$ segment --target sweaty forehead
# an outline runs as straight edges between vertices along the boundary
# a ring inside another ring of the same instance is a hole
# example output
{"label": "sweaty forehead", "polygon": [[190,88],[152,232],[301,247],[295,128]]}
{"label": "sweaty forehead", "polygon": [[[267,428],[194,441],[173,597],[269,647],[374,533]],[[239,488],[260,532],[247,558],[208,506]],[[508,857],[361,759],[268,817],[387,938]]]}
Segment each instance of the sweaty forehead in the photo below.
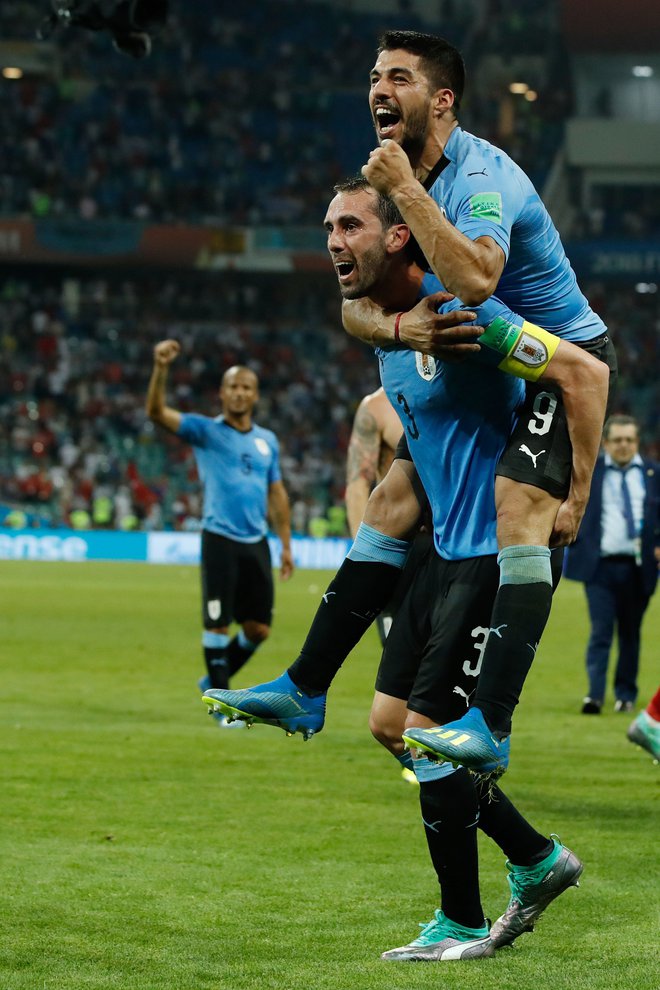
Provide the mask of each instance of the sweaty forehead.
{"label": "sweaty forehead", "polygon": [[367,190],[360,190],[353,193],[339,193],[330,204],[324,222],[334,224],[345,222],[349,219],[367,220],[376,216],[376,212],[374,208],[374,194]]}
{"label": "sweaty forehead", "polygon": [[223,379],[223,384],[229,386],[233,384],[240,384],[245,386],[256,387],[257,385],[257,378],[254,372],[244,369],[239,370],[231,370],[226,373]]}
{"label": "sweaty forehead", "polygon": [[402,49],[395,49],[391,50],[384,50],[378,56],[372,71],[381,75],[394,72],[398,70],[413,73],[418,69],[419,63],[419,56]]}

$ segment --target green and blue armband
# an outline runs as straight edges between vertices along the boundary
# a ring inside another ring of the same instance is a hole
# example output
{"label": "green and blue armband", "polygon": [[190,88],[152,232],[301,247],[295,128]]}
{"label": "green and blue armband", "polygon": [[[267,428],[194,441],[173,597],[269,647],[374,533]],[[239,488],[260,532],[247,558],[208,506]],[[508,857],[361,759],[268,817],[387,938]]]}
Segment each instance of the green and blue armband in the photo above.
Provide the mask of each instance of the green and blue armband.
{"label": "green and blue armband", "polygon": [[560,338],[538,326],[523,320],[522,328],[502,317],[497,317],[486,326],[483,334],[478,338],[478,342],[505,356],[498,366],[501,370],[531,381],[537,381],[546,369],[560,342]]}

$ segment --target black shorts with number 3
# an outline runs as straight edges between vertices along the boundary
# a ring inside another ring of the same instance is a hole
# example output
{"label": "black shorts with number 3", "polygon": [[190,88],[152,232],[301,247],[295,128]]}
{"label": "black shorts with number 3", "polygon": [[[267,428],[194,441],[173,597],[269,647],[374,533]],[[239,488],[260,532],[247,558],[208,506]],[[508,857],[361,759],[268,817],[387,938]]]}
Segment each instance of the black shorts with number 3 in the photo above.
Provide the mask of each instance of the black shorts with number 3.
{"label": "black shorts with number 3", "polygon": [[429,540],[426,555],[418,563],[413,582],[398,610],[386,641],[376,681],[376,691],[406,701],[409,708],[441,724],[454,719],[465,713],[475,689],[490,628],[491,614],[499,583],[499,571],[496,554],[452,562],[440,558]]}
{"label": "black shorts with number 3", "polygon": [[[572,466],[572,450],[561,389],[547,384],[527,382],[525,401],[518,412],[518,420],[496,469],[496,474],[540,488],[557,498],[565,498],[569,490]],[[608,334],[591,341],[582,342],[577,345],[608,365],[610,376],[608,407],[612,403],[617,373],[616,355]]]}
{"label": "black shorts with number 3", "polygon": [[203,529],[201,544],[202,608],[204,629],[228,626],[232,622],[242,623],[251,620],[271,626],[274,592],[270,551],[266,537],[255,543],[241,543]]}

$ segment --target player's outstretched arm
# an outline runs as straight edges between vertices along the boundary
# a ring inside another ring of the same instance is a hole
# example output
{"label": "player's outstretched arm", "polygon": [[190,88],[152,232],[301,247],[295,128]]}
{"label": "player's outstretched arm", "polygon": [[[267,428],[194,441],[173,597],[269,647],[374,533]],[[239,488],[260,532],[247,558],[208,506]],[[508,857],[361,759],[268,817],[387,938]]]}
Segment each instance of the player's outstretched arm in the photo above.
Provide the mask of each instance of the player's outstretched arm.
{"label": "player's outstretched arm", "polygon": [[[504,356],[498,368],[530,381],[551,383],[561,389],[568,430],[572,446],[572,469],[569,495],[559,508],[550,542],[552,546],[566,545],[574,541],[587,503],[593,470],[600,446],[608,394],[609,370],[605,364],[575,345],[509,312],[508,317],[501,301],[493,297],[482,308],[480,316],[486,328],[479,342]],[[486,317],[486,311],[493,312],[499,307],[501,311],[491,322]]]}
{"label": "player's outstretched arm", "polygon": [[282,580],[288,580],[293,574],[294,566],[291,548],[290,503],[285,487],[281,481],[276,481],[269,484],[268,497],[268,514],[274,528],[281,542],[281,555],[280,576]]}
{"label": "player's outstretched arm", "polygon": [[158,342],[154,348],[154,364],[148,388],[145,406],[146,412],[150,419],[173,432],[178,432],[181,420],[181,413],[166,405],[165,398],[167,377],[169,366],[180,353],[180,346],[177,341],[169,339]]}
{"label": "player's outstretched arm", "polygon": [[543,374],[539,380],[552,382],[561,388],[568,429],[572,447],[572,466],[570,490],[567,498],[560,506],[551,538],[551,545],[558,546],[574,542],[588,501],[593,470],[599,452],[608,395],[609,370],[605,363],[597,359],[581,348],[562,340]]}
{"label": "player's outstretched arm", "polygon": [[388,139],[370,153],[369,161],[362,169],[362,173],[381,194],[390,196],[414,235],[430,266],[447,290],[456,294],[469,306],[478,306],[493,294],[500,278],[505,264],[504,252],[492,237],[485,236],[472,240],[457,229],[443,214],[438,205],[415,177],[405,151],[395,142]]}
{"label": "player's outstretched arm", "polygon": [[[453,295],[443,292],[437,292],[424,298],[408,311],[400,315],[397,326],[397,313],[385,310],[367,298],[344,301],[342,305],[342,319],[346,332],[372,346],[386,346],[399,343],[410,349],[432,354],[446,361],[459,360],[479,351],[479,345],[473,339],[482,332],[482,328],[473,326],[476,314],[468,310],[456,309],[449,313],[437,313],[438,306],[452,299]],[[396,335],[398,329],[398,341]]]}

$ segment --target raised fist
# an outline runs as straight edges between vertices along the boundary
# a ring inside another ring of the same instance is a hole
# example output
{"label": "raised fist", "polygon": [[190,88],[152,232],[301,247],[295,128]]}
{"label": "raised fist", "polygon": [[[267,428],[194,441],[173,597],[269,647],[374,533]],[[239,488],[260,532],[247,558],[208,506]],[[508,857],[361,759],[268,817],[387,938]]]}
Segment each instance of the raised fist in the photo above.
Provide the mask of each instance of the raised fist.
{"label": "raised fist", "polygon": [[167,339],[156,344],[154,348],[154,363],[159,366],[166,367],[176,359],[181,350],[180,344],[175,340],[171,339]]}

